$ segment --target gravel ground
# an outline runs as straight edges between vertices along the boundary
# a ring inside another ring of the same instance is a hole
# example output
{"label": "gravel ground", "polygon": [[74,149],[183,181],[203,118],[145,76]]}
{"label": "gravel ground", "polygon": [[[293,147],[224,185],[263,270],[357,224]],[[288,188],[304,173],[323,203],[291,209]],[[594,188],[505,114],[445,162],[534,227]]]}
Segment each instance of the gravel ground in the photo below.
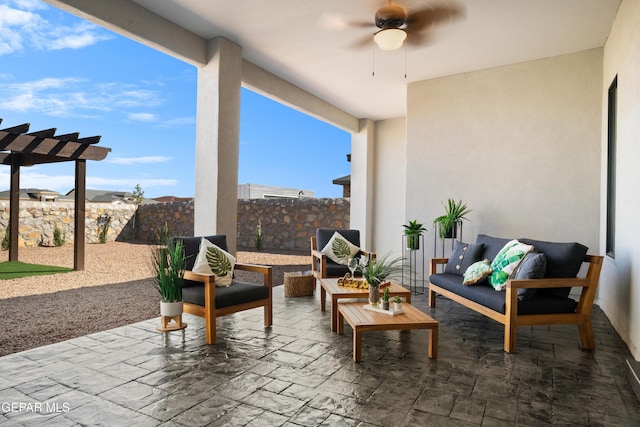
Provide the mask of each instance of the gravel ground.
{"label": "gravel ground", "polygon": [[[105,244],[86,244],[85,270],[66,273],[0,281],[0,309],[3,325],[0,335],[0,356],[9,354],[145,320],[159,316],[159,295],[152,282],[149,262],[151,247],[145,244],[110,242]],[[297,251],[273,253],[249,251],[238,251],[238,262],[273,265],[273,286],[282,285],[285,272],[309,270],[309,254],[305,251]],[[73,267],[73,244],[68,244],[62,247],[19,247],[19,260],[28,263]],[[262,276],[252,275],[243,272],[237,279],[261,283]],[[0,262],[8,260],[8,251],[1,251]]]}

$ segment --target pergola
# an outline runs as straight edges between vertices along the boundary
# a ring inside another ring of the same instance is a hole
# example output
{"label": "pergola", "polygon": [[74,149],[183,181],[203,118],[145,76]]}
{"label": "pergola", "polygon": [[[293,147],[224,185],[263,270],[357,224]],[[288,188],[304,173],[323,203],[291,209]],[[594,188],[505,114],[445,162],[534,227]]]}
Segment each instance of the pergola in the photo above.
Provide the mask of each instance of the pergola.
{"label": "pergola", "polygon": [[48,129],[29,133],[30,123],[20,125],[0,130],[0,163],[11,166],[11,175],[10,180],[9,261],[18,261],[19,196],[20,182],[20,167],[56,162],[75,161],[75,197],[74,204],[75,208],[74,223],[74,270],[84,270],[85,245],[86,160],[103,160],[112,149],[96,146],[101,137],[97,136],[79,138],[79,133],[56,135],[56,128]]}

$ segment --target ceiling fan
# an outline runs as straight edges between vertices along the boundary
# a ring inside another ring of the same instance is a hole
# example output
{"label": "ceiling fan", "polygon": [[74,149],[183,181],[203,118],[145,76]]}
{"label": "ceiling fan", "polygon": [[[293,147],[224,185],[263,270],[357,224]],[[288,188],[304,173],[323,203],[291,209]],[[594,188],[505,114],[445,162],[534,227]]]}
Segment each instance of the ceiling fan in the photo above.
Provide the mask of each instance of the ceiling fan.
{"label": "ceiling fan", "polygon": [[[437,24],[449,22],[464,15],[464,8],[453,5],[438,5],[428,6],[415,10],[408,10],[398,4],[394,4],[389,0],[387,4],[378,9],[375,13],[375,18],[373,22],[346,22],[344,26],[359,27],[370,27],[374,24],[378,29],[373,36],[373,40],[381,50],[394,50],[400,48],[403,44],[420,45],[426,41],[430,29]],[[368,36],[355,44],[356,47],[361,47],[370,43],[372,37]]]}

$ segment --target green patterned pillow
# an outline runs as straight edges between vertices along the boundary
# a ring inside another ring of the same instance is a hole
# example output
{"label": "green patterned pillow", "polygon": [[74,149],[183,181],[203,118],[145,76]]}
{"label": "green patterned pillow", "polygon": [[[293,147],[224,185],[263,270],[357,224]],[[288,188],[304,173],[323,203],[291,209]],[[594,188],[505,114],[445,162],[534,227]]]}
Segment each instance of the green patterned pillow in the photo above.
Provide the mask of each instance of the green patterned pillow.
{"label": "green patterned pillow", "polygon": [[504,289],[506,282],[515,269],[519,264],[526,254],[533,250],[533,246],[522,243],[515,239],[508,242],[499,252],[491,263],[491,267],[493,271],[489,277],[489,282],[496,291],[500,291]]}
{"label": "green patterned pillow", "polygon": [[463,285],[470,286],[481,282],[491,275],[492,271],[489,260],[485,258],[484,260],[478,261],[472,264],[468,267],[464,273],[463,278]]}
{"label": "green patterned pillow", "polygon": [[347,265],[347,260],[355,256],[360,250],[359,246],[354,245],[340,234],[340,233],[336,231],[326,245],[320,252],[325,255],[330,259],[338,264]]}
{"label": "green patterned pillow", "polygon": [[232,285],[233,271],[236,261],[235,257],[222,249],[205,238],[202,237],[199,252],[194,263],[193,272],[208,274],[213,274],[215,277],[215,286],[228,287]]}

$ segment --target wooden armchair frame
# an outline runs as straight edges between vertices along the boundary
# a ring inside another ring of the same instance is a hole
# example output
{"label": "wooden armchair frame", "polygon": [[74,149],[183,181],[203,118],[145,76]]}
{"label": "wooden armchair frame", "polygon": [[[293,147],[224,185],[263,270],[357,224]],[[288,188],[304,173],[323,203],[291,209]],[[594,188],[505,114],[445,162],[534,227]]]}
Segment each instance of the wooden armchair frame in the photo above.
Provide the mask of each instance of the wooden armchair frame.
{"label": "wooden armchair frame", "polygon": [[222,308],[217,308],[215,303],[216,295],[215,279],[213,275],[185,271],[184,279],[203,283],[204,287],[205,306],[183,302],[184,312],[205,318],[206,330],[206,340],[207,344],[215,344],[217,328],[216,325],[216,318],[238,312],[259,307],[264,307],[264,326],[268,327],[272,326],[273,317],[272,304],[272,266],[236,263],[233,269],[258,273],[263,275],[263,285],[269,289],[269,294],[268,298]]}
{"label": "wooden armchair frame", "polygon": [[[604,257],[602,256],[586,255],[583,261],[589,264],[588,270],[584,278],[557,278],[508,280],[506,286],[505,314],[500,313],[431,283],[429,283],[429,307],[436,307],[436,294],[440,294],[496,321],[504,325],[504,350],[509,353],[516,352],[516,330],[518,326],[565,324],[578,324],[581,346],[586,349],[595,349],[595,343],[591,320],[591,313]],[[582,289],[575,313],[535,314],[519,315],[517,311],[518,307],[518,288],[562,288],[564,287],[581,287]],[[437,265],[446,264],[448,258],[434,258],[430,260],[429,275],[437,273]]]}

